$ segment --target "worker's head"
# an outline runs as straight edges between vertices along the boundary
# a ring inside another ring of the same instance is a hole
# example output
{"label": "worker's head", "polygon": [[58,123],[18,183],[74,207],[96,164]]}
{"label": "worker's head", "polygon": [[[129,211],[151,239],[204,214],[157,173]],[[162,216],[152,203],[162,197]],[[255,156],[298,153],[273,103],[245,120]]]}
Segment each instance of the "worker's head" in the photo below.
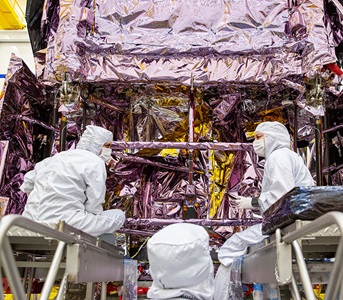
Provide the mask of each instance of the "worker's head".
{"label": "worker's head", "polygon": [[166,227],[158,232],[149,240],[147,245],[149,262],[150,267],[149,269],[153,282],[148,294],[148,298],[165,299],[174,298],[184,296],[193,297],[197,299],[212,299],[214,292],[214,284],[213,265],[209,250],[209,238],[208,234],[204,228],[200,226],[191,224],[174,224]]}
{"label": "worker's head", "polygon": [[[79,149],[87,150],[99,156],[105,160],[102,156],[109,157],[107,152],[111,153],[110,147],[113,140],[113,136],[112,132],[108,131],[108,130],[98,126],[92,125],[88,125],[82,135],[78,144],[76,148]],[[103,150],[107,148],[109,150]]]}
{"label": "worker's head", "polygon": [[278,122],[271,122],[267,121],[269,122],[264,122],[259,124],[256,128],[254,135],[254,139],[253,146],[256,154],[262,157],[268,157],[270,153],[277,149],[282,148],[290,148],[290,136],[286,127],[282,124]]}

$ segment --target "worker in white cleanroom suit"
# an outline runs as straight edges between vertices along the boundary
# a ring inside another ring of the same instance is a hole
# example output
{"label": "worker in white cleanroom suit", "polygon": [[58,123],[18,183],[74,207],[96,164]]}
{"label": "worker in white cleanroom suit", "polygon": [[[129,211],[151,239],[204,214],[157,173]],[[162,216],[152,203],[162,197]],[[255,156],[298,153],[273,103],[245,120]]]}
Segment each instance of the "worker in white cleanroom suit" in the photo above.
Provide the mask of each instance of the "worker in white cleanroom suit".
{"label": "worker in white cleanroom suit", "polygon": [[68,224],[85,232],[94,236],[98,236],[104,233],[112,233],[120,228],[123,224],[125,220],[125,214],[123,211],[116,209],[104,211],[102,205],[105,201],[106,187],[106,179],[107,175],[105,162],[111,159],[111,151],[110,147],[113,137],[111,132],[101,127],[89,125],[82,135],[76,149],[61,152],[36,164],[35,169],[25,174],[24,181],[20,189],[29,195],[23,214],[23,216],[27,217],[35,221],[54,221],[63,220]]}
{"label": "worker in white cleanroom suit", "polygon": [[[243,197],[238,197],[237,204],[240,209],[249,209],[255,207],[259,207],[262,213],[274,203],[282,196],[296,186],[313,186],[314,183],[310,173],[299,155],[290,149],[290,136],[285,126],[278,122],[263,122],[257,126],[254,135],[255,139],[253,143],[253,148],[257,155],[266,159],[264,169],[261,194],[257,198]],[[235,234],[227,240],[219,250],[218,257],[221,264],[216,275],[215,282],[215,300],[225,300],[230,298],[229,294],[231,265],[233,261],[234,257],[240,256],[244,254],[248,246],[262,241],[266,236],[262,236],[261,223]]]}
{"label": "worker in white cleanroom suit", "polygon": [[149,299],[183,299],[206,300],[212,300],[214,291],[214,278],[213,265],[209,249],[209,235],[203,227],[197,225],[181,223],[167,226],[152,236],[147,243],[147,247],[149,263],[149,270],[153,281],[147,295]]}

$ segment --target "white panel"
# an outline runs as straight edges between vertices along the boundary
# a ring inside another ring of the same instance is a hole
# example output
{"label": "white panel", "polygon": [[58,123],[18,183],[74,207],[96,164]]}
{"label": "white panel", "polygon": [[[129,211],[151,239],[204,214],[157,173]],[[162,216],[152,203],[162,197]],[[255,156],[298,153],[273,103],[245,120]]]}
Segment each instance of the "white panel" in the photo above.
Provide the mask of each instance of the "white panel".
{"label": "white panel", "polygon": [[[7,71],[11,55],[13,53],[24,61],[33,73],[35,74],[35,68],[33,55],[27,31],[25,29],[20,31],[0,31],[0,76],[7,73]],[[4,80],[3,78],[0,78],[0,91],[2,91]]]}

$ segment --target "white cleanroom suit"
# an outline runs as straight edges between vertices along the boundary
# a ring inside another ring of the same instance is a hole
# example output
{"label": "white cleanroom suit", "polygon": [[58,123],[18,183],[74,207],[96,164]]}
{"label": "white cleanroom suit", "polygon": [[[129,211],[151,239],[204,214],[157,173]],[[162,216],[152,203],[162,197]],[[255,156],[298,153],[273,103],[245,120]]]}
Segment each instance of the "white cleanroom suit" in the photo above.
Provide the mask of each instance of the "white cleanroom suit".
{"label": "white cleanroom suit", "polygon": [[36,164],[35,169],[25,174],[24,181],[20,189],[29,195],[23,214],[24,216],[36,221],[54,221],[63,220],[68,224],[77,228],[89,234],[97,236],[106,233],[112,233],[121,227],[125,220],[125,215],[123,211],[115,209],[113,210],[103,211],[102,205],[105,199],[106,189],[106,171],[105,162],[99,157],[103,145],[107,142],[112,142],[113,136],[111,132],[101,127],[89,125],[81,137],[76,149],[61,152],[52,157],[47,158]]}
{"label": "white cleanroom suit", "polygon": [[[263,176],[261,193],[258,200],[261,211],[263,212],[279,199],[282,196],[296,186],[313,186],[314,183],[310,173],[299,155],[290,149],[290,136],[285,126],[278,122],[265,122],[258,125],[254,133],[259,132],[264,133],[264,155],[266,159]],[[238,232],[228,239],[219,250],[218,257],[221,264],[216,275],[215,283],[216,285],[215,300],[224,300],[229,298],[228,294],[230,273],[230,269],[233,258],[244,254],[248,246],[262,241],[266,236],[262,236],[261,224],[250,227],[242,232]]]}
{"label": "white cleanroom suit", "polygon": [[207,300],[212,300],[214,291],[214,280],[213,265],[209,249],[209,238],[208,234],[204,228],[198,225],[181,223],[168,226],[153,235],[147,244],[150,274],[153,280],[152,286],[149,290],[147,295],[149,299],[182,299]]}

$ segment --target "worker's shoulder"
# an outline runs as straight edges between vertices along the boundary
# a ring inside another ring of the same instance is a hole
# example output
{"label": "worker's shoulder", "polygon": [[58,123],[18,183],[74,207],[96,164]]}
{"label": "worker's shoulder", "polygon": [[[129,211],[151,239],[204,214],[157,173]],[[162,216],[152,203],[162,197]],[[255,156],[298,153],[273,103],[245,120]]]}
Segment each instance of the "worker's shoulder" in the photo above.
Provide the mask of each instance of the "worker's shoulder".
{"label": "worker's shoulder", "polygon": [[284,155],[291,155],[289,156],[297,155],[297,153],[296,153],[289,148],[285,147],[283,147],[278,149],[277,149],[273,151],[270,155],[270,156],[275,155],[273,156]]}
{"label": "worker's shoulder", "polygon": [[282,163],[285,162],[285,163],[290,160],[294,160],[297,156],[298,158],[298,154],[288,148],[280,148],[275,150],[274,150],[269,156],[266,162],[267,163],[268,161],[272,162],[278,162]]}
{"label": "worker's shoulder", "polygon": [[79,162],[83,162],[83,161],[91,163],[93,162],[96,163],[102,162],[101,158],[95,154],[89,151],[81,149],[70,149],[70,150],[62,152],[54,156],[56,160],[57,159],[62,160],[68,159],[71,163],[72,161]]}

